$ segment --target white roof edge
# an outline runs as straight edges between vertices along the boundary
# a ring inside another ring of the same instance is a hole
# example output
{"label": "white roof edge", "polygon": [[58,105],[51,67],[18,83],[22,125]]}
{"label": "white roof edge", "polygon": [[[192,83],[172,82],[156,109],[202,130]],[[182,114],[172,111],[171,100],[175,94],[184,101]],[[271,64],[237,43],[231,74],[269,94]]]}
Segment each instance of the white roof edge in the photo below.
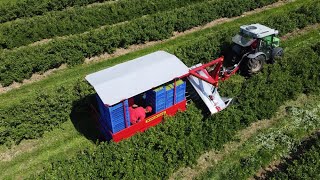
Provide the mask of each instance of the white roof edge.
{"label": "white roof edge", "polygon": [[85,78],[94,88],[100,97],[104,104],[110,105],[114,105],[122,100],[127,99],[141,93],[158,86],[170,81],[176,78],[183,76],[189,72],[189,68],[174,55],[171,54],[164,51],[156,51],[156,52],[122,63],[88,75]]}

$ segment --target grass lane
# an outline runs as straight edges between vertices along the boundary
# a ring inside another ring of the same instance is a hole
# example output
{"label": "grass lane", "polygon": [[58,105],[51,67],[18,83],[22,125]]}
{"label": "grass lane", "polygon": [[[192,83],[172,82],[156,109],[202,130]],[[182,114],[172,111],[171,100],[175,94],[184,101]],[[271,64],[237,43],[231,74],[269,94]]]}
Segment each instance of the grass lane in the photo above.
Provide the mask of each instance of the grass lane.
{"label": "grass lane", "polygon": [[50,132],[45,133],[44,137],[36,140],[24,140],[21,144],[16,146],[9,149],[7,147],[3,146],[0,147],[0,155],[1,159],[0,164],[0,169],[3,171],[0,174],[0,179],[14,179],[27,177],[29,175],[42,169],[43,167],[48,166],[51,160],[56,160],[69,158],[76,154],[80,149],[88,148],[92,149],[96,146],[93,142],[87,139],[76,130],[70,120],[69,121],[61,125],[61,128],[58,128]]}

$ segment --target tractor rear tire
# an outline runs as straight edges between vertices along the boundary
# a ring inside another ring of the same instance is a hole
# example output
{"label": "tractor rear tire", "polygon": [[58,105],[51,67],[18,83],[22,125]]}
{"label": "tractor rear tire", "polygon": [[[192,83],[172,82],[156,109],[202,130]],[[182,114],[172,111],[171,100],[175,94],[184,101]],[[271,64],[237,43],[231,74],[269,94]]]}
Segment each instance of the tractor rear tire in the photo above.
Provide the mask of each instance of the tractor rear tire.
{"label": "tractor rear tire", "polygon": [[265,56],[264,55],[260,55],[254,58],[247,58],[244,64],[243,65],[243,71],[244,71],[243,73],[250,76],[259,72],[263,69],[263,66],[266,60]]}

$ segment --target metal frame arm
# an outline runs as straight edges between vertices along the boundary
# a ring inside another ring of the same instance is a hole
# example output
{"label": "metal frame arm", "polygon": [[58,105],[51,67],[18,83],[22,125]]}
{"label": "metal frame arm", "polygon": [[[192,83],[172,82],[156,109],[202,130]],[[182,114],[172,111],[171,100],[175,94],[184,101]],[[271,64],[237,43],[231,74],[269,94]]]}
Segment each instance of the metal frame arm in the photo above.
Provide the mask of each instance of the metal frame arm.
{"label": "metal frame arm", "polygon": [[[230,76],[234,74],[239,70],[239,66],[234,67],[234,69],[230,70],[225,70],[224,67],[222,72],[221,69],[223,66],[224,57],[223,56],[210,62],[202,65],[198,67],[192,68],[194,69],[189,70],[189,75],[192,75],[206,82],[211,84],[216,87],[218,86],[219,79],[223,81],[229,78],[230,78]],[[216,65],[212,71],[208,73],[206,69],[208,67],[214,66],[212,65]],[[203,76],[198,73],[200,71],[201,71],[206,74],[207,77]]]}

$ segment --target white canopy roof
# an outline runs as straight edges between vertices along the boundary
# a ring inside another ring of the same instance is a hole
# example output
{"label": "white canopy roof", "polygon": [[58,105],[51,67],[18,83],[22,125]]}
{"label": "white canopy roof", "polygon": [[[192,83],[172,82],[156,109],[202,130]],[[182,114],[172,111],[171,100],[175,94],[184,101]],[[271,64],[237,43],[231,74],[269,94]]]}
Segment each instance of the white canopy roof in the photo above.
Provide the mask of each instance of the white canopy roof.
{"label": "white canopy roof", "polygon": [[251,35],[255,38],[263,38],[267,36],[273,35],[273,34],[277,35],[279,32],[277,30],[269,28],[269,27],[259,24],[252,24],[250,25],[244,25],[240,26],[241,31],[246,34]]}
{"label": "white canopy roof", "polygon": [[134,96],[153,88],[163,84],[176,78],[186,74],[189,72],[189,68],[175,56],[164,51],[159,51],[152,53],[130,61],[123,63],[117,65],[97,72],[86,76],[86,80],[92,85],[100,97],[104,104],[113,105],[123,100]]}

